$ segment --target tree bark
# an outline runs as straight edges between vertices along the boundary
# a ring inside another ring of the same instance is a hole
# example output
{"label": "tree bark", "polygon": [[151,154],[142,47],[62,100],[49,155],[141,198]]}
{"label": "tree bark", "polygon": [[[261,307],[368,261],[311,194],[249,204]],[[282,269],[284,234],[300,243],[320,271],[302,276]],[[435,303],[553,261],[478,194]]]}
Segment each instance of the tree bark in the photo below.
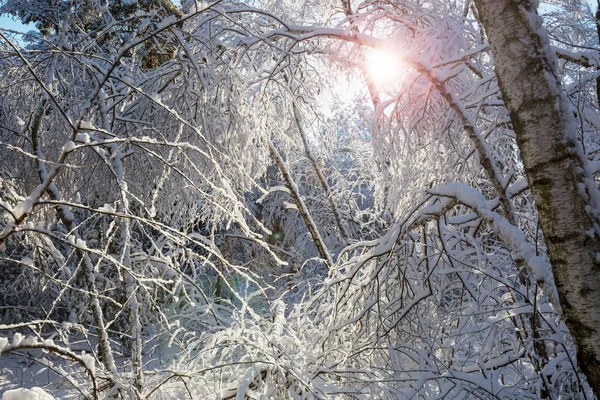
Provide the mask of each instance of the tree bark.
{"label": "tree bark", "polygon": [[598,212],[599,195],[593,179],[586,170],[586,163],[581,144],[576,140],[576,127],[557,71],[555,56],[550,49],[548,36],[541,26],[541,19],[537,14],[533,0],[475,0],[479,16],[487,34],[495,61],[495,67],[503,97],[511,117],[531,190],[535,200],[550,259],[565,322],[570,330],[576,344],[579,365],[596,394],[600,394],[600,264],[600,244]]}
{"label": "tree bark", "polygon": [[333,267],[334,263],[320,234],[317,227],[312,218],[305,204],[300,195],[299,190],[296,184],[285,166],[283,159],[277,150],[274,144],[269,140],[268,143],[269,152],[276,163],[293,200],[301,216],[318,251],[326,266],[329,269]]}
{"label": "tree bark", "polygon": [[333,194],[322,171],[318,164],[316,159],[312,153],[307,139],[307,135],[303,127],[300,113],[296,105],[293,104],[294,115],[300,136],[305,149],[305,153],[312,166],[324,192],[335,220],[338,228],[343,239],[347,242],[349,238],[349,235],[346,229],[340,212],[333,199]]}
{"label": "tree bark", "polygon": [[[596,17],[595,21],[596,23],[596,33],[598,36],[598,44],[600,44],[600,0],[597,1],[596,12]],[[600,109],[600,76],[599,74],[596,78],[596,99],[598,102],[598,109]],[[596,65],[596,71],[600,71],[600,66]]]}

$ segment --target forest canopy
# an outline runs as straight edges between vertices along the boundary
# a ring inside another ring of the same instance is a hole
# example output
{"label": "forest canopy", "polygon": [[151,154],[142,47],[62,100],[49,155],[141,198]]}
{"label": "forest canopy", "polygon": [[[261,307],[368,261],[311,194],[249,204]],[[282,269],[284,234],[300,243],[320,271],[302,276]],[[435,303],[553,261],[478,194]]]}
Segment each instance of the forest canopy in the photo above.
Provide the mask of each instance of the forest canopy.
{"label": "forest canopy", "polygon": [[0,392],[3,400],[54,399],[593,399],[600,395],[600,53],[600,5],[582,0],[301,0],[0,0],[0,14],[36,27],[27,33],[0,27]]}

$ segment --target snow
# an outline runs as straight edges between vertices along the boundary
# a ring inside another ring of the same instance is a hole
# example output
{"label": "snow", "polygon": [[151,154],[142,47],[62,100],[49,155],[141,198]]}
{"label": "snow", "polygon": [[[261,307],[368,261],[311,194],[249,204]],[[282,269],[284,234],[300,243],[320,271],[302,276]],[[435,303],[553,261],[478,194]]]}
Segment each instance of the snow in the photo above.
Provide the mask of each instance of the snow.
{"label": "snow", "polygon": [[75,140],[79,142],[85,143],[89,143],[90,141],[90,136],[86,133],[78,133]]}
{"label": "snow", "polygon": [[553,278],[552,274],[551,269],[547,261],[543,258],[539,256],[533,256],[528,259],[528,264],[531,269],[534,276],[536,280],[541,281],[548,282],[552,282]]}
{"label": "snow", "polygon": [[157,143],[159,142],[155,139],[148,136],[144,136],[139,139],[143,142],[152,143]]}
{"label": "snow", "polygon": [[283,204],[285,208],[286,209],[297,210],[297,211],[299,210],[297,206],[294,204],[284,201]]}
{"label": "snow", "polygon": [[560,310],[560,305],[557,290],[555,286],[550,264],[544,259],[536,254],[535,250],[521,230],[499,214],[490,209],[484,196],[475,189],[465,184],[459,183],[454,183],[433,188],[429,191],[430,193],[456,199],[457,201],[470,207],[493,226],[500,237],[511,249],[516,260],[523,260],[526,264],[533,277],[542,288],[554,306],[556,310]]}
{"label": "snow", "polygon": [[96,365],[94,357],[90,354],[85,354],[87,353],[82,352],[80,359],[93,377],[95,374],[96,369]]}
{"label": "snow", "polygon": [[109,204],[104,204],[103,206],[98,209],[98,211],[108,213],[112,213],[116,212],[116,211],[113,205]]}
{"label": "snow", "polygon": [[31,258],[25,257],[20,260],[21,262],[22,263],[29,266],[33,266],[34,265],[34,261]]}
{"label": "snow", "polygon": [[15,347],[19,346],[24,339],[23,335],[20,333],[18,332],[14,334],[13,339],[11,345],[11,347]]}
{"label": "snow", "polygon": [[8,338],[4,337],[0,337],[0,355],[1,355],[4,349],[8,344]]}
{"label": "snow", "polygon": [[151,93],[148,95],[150,99],[157,103],[161,103],[161,95],[158,93]]}
{"label": "snow", "polygon": [[17,219],[21,217],[22,215],[29,214],[35,202],[35,197],[34,197],[36,193],[32,193],[32,195],[17,204],[12,211],[12,214],[16,216]]}
{"label": "snow", "polygon": [[38,387],[34,387],[30,389],[21,388],[17,389],[9,390],[4,393],[1,400],[55,400],[55,398],[46,392],[42,389]]}
{"label": "snow", "polygon": [[73,151],[76,147],[75,143],[73,141],[69,141],[65,143],[62,148],[63,153],[68,153]]}
{"label": "snow", "polygon": [[600,116],[597,112],[592,110],[588,108],[586,108],[583,112],[585,119],[595,127],[593,128],[600,129]]}
{"label": "snow", "polygon": [[170,25],[174,24],[177,20],[176,16],[174,15],[170,15],[165,18],[157,25],[157,29],[159,30],[167,27]]}
{"label": "snow", "polygon": [[[373,166],[363,147],[348,145],[356,171],[339,168],[332,140],[344,139],[349,128],[322,129],[330,117],[310,119],[311,138],[322,155],[324,179],[336,189],[324,193],[307,190],[309,166],[288,128],[286,110],[293,99],[303,107],[312,99],[311,79],[304,82],[299,74],[291,82],[307,83],[307,91],[278,91],[273,119],[268,86],[244,86],[251,70],[275,65],[288,28],[276,22],[283,39],[262,35],[273,26],[265,13],[255,23],[262,28],[244,27],[245,19],[216,9],[198,17],[215,21],[214,37],[191,19],[174,31],[180,57],[152,71],[138,73],[139,57],[114,58],[157,28],[168,28],[174,18],[144,18],[134,33],[107,44],[128,40],[121,50],[109,47],[96,63],[82,65],[106,80],[96,96],[68,96],[69,84],[56,99],[68,115],[80,115],[76,137],[63,146],[63,156],[94,141],[89,150],[77,152],[77,165],[59,165],[68,170],[57,181],[69,226],[61,226],[53,204],[36,207],[48,187],[23,200],[22,196],[5,199],[0,186],[0,229],[14,207],[23,228],[39,224],[32,232],[19,232],[19,226],[4,226],[11,239],[24,240],[19,252],[12,249],[7,254],[27,274],[39,273],[24,266],[49,260],[57,274],[43,280],[45,299],[56,292],[57,300],[48,307],[65,303],[76,327],[60,320],[45,322],[38,340],[50,337],[77,356],[66,360],[51,355],[58,370],[92,390],[83,369],[126,386],[134,380],[136,356],[121,352],[108,330],[126,322],[125,301],[130,315],[146,321],[143,354],[150,358],[154,345],[162,346],[158,332],[173,332],[175,368],[156,370],[150,362],[142,366],[145,393],[156,386],[158,398],[185,398],[169,391],[169,385],[190,385],[188,398],[217,398],[221,389],[228,397],[328,397],[320,391],[365,397],[463,397],[488,389],[490,396],[520,398],[512,389],[521,390],[535,398],[535,386],[542,380],[531,372],[527,382],[499,379],[495,373],[522,374],[535,351],[531,340],[521,340],[514,316],[542,312],[550,314],[540,331],[545,345],[559,318],[545,296],[553,275],[545,257],[539,256],[532,196],[522,194],[528,188],[503,106],[495,111],[486,105],[502,104],[485,38],[446,57],[427,48],[405,49],[415,63],[424,64],[431,77],[413,71],[406,81],[425,86],[432,105],[422,110],[423,124],[432,125],[413,133],[414,115],[401,115],[404,98],[397,100],[398,109],[379,112],[386,121],[385,139],[366,134],[360,139],[390,151],[390,174],[403,175],[388,179],[383,157]],[[347,28],[352,23],[340,22],[340,28],[290,26],[305,38],[321,35],[382,48],[386,42]],[[261,229],[279,217],[289,241],[269,254]],[[271,138],[283,152],[281,172],[291,176],[288,186],[276,186],[283,179],[272,168],[263,140]],[[352,230],[348,241],[341,241],[324,199],[334,199]],[[23,380],[12,398],[40,398],[37,387],[61,390],[57,385]],[[246,300],[256,295],[248,281],[272,275],[259,311]],[[568,368],[564,376],[574,376],[568,353],[573,347],[547,351],[550,358],[562,354],[545,372]],[[63,132],[44,131],[48,162],[67,139]],[[343,118],[371,121],[371,109],[359,112],[365,104],[359,97],[346,95],[353,108]],[[455,168],[470,148],[460,126],[472,124],[471,132],[484,150],[473,150],[468,164]],[[500,185],[491,186],[477,163],[477,153],[503,167],[487,172]],[[315,229],[312,242],[323,243],[326,258],[332,258],[329,272],[319,263],[306,226]],[[231,119],[213,126],[212,113],[220,111],[220,99],[232,104]],[[545,284],[543,292],[516,280],[525,263],[533,278]],[[254,49],[237,50],[237,44],[267,39],[269,53],[253,53]],[[497,210],[508,210],[495,195],[514,197],[515,223]],[[477,189],[457,184],[432,189],[422,202],[414,201],[431,185],[458,180],[473,183]],[[237,292],[217,303],[215,277]],[[453,44],[442,38],[422,34],[420,25],[411,38],[423,36],[433,48]],[[200,66],[202,55],[220,41],[224,47],[222,60],[215,56]],[[472,55],[485,77],[461,82],[465,76],[478,75],[464,69]],[[437,108],[446,108],[443,97],[457,103],[455,110],[465,121],[444,110],[443,119],[436,120]],[[289,256],[291,268],[279,270],[268,257],[281,253]],[[88,51],[84,42],[76,48],[83,53],[57,56],[61,68]],[[389,186],[391,193],[382,206],[372,185]],[[400,341],[385,354],[386,338],[414,335],[414,340]],[[239,27],[219,37],[220,18],[229,17],[226,28],[239,21]],[[16,356],[8,339],[0,337],[5,359]],[[92,357],[99,345],[114,346],[102,360]],[[407,91],[407,108],[418,111],[419,97]],[[448,80],[446,95],[440,96],[430,84]],[[38,182],[35,169],[30,185],[17,187],[25,197]],[[53,126],[54,106],[44,118],[44,128]],[[231,59],[237,56],[246,71],[239,76]],[[439,29],[434,11],[425,29]],[[130,327],[136,341],[140,332],[139,319]],[[519,306],[529,299],[538,299],[537,308]],[[216,220],[213,210],[221,208],[228,219]],[[467,292],[450,306],[455,289]],[[175,84],[169,84],[174,64],[178,66]],[[34,338],[15,335],[15,342],[26,343]],[[411,147],[405,160],[396,147]],[[557,373],[555,388],[568,387]],[[597,113],[585,118],[599,128]],[[365,7],[364,22],[376,25]],[[60,238],[85,251],[73,252]],[[299,209],[307,215],[306,225],[294,211]],[[387,39],[399,49],[404,39]],[[194,334],[202,335],[196,345],[188,340]],[[245,314],[255,311],[261,317],[255,321]],[[202,386],[205,395],[196,395],[194,385]],[[209,105],[192,111],[192,102]],[[235,77],[231,90],[227,81],[229,72]],[[17,110],[27,120],[31,110]],[[78,339],[88,339],[84,353]],[[286,84],[277,73],[272,82]],[[219,85],[219,102],[211,85]],[[259,103],[251,103],[253,96],[264,96]],[[300,198],[288,204],[290,193]],[[118,217],[132,212],[132,220]],[[143,210],[151,208],[151,221]]]}
{"label": "snow", "polygon": [[90,130],[96,130],[97,128],[89,121],[81,121],[79,125],[81,129]]}
{"label": "snow", "polygon": [[280,191],[290,194],[290,192],[288,188],[287,187],[278,185],[279,186],[273,186],[268,189],[257,201],[257,203],[262,203],[267,196],[275,192]]}
{"label": "snow", "polygon": [[522,177],[518,179],[507,189],[507,196],[512,197],[520,193],[528,188],[528,183],[526,178]]}
{"label": "snow", "polygon": [[238,400],[243,400],[247,398],[247,394],[249,390],[252,383],[260,373],[257,366],[251,366],[246,372],[242,378],[241,382],[239,384],[237,392],[235,399]]}

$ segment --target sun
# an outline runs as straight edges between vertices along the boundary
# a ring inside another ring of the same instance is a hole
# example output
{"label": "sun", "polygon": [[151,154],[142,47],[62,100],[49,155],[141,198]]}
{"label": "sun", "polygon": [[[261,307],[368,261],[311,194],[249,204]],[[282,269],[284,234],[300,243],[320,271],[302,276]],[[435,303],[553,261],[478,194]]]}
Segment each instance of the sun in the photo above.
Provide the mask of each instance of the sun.
{"label": "sun", "polygon": [[378,85],[389,85],[394,83],[397,81],[406,73],[405,68],[398,55],[392,52],[376,50],[369,50],[366,54],[366,64],[369,73],[374,82]]}

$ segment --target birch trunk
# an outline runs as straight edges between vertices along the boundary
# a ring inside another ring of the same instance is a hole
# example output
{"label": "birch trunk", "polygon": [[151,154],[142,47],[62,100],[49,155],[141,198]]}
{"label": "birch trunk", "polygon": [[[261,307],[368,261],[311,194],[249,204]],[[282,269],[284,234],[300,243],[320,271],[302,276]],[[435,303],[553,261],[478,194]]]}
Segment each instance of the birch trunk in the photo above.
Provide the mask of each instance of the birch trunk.
{"label": "birch trunk", "polygon": [[286,167],[284,163],[283,159],[272,142],[269,139],[268,144],[269,151],[272,157],[275,161],[278,167],[293,200],[302,218],[321,257],[324,261],[328,269],[332,268],[334,263],[320,234],[316,225],[311,217],[307,207],[301,197],[297,186]]}
{"label": "birch trunk", "polygon": [[541,19],[537,14],[533,0],[475,0],[477,10],[490,42],[500,87],[511,117],[531,190],[534,197],[551,262],[564,319],[576,343],[579,365],[596,394],[600,394],[600,264],[600,246],[598,212],[598,193],[594,181],[586,170],[586,162],[581,145],[577,142],[575,125],[570,114],[566,95],[561,86],[554,55],[550,49],[547,33],[541,28]]}
{"label": "birch trunk", "polygon": [[343,239],[347,242],[349,238],[349,235],[342,218],[341,213],[334,201],[333,194],[325,177],[319,166],[315,157],[310,149],[310,146],[307,139],[307,135],[303,127],[300,113],[296,105],[293,103],[293,108],[295,119],[301,139],[305,149],[305,153],[313,168],[327,199],[337,225]]}

